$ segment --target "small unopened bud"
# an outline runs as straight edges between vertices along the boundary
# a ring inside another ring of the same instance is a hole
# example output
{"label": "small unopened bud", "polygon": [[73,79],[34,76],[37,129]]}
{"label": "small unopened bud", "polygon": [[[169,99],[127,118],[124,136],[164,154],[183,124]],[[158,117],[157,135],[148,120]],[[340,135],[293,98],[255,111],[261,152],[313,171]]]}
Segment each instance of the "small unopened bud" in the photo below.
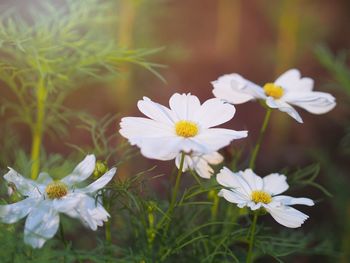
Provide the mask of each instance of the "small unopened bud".
{"label": "small unopened bud", "polygon": [[98,160],[96,163],[95,168],[93,174],[94,179],[98,179],[100,177],[105,173],[108,171],[108,167],[106,161],[102,161]]}

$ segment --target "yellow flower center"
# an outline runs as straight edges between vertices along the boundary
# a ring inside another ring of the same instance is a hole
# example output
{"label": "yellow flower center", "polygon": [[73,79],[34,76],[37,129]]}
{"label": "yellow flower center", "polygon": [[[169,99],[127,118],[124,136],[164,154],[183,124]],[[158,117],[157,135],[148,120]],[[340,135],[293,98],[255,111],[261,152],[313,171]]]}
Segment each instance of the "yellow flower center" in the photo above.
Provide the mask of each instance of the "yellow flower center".
{"label": "yellow flower center", "polygon": [[262,203],[267,204],[271,202],[272,200],[272,199],[271,195],[266,192],[262,191],[253,191],[251,195],[251,199],[256,203]]}
{"label": "yellow flower center", "polygon": [[58,199],[68,194],[68,188],[66,184],[60,181],[54,181],[47,185],[46,189],[45,189],[47,196],[51,199]]}
{"label": "yellow flower center", "polygon": [[284,91],[282,87],[277,85],[273,83],[266,83],[263,88],[266,95],[275,98],[273,99],[278,99],[282,97],[284,93]]}
{"label": "yellow flower center", "polygon": [[177,135],[183,137],[187,138],[189,137],[193,137],[197,135],[199,130],[197,124],[193,122],[184,120],[180,120],[182,121],[178,121],[175,125],[175,130]]}

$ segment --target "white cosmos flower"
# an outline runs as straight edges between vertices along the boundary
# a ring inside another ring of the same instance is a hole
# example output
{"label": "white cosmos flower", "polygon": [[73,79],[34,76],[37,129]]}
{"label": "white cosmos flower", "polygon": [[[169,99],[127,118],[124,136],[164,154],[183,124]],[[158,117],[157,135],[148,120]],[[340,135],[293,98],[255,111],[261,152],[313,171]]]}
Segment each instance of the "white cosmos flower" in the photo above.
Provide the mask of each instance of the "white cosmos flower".
{"label": "white cosmos flower", "polygon": [[77,165],[73,172],[59,181],[55,181],[46,173],[41,173],[36,181],[25,178],[12,169],[4,176],[5,180],[10,183],[15,185],[17,191],[26,198],[14,204],[4,205],[0,205],[0,221],[9,224],[14,223],[27,216],[24,229],[24,242],[30,245],[34,248],[41,248],[47,240],[53,237],[57,231],[59,226],[59,213],[63,213],[71,217],[80,219],[84,225],[96,230],[98,226],[102,226],[104,221],[108,220],[109,214],[102,206],[100,200],[96,200],[93,194],[97,191],[105,186],[113,177],[117,168],[112,168],[97,180],[84,188],[77,188],[76,185],[84,181],[93,173],[95,166],[95,155],[88,155],[82,162]]}
{"label": "white cosmos flower", "polygon": [[247,136],[247,131],[236,131],[228,129],[218,128],[211,128],[228,121],[233,118],[235,111],[234,106],[223,102],[219,99],[215,98],[207,100],[201,105],[197,97],[190,94],[182,94],[175,93],[169,100],[170,109],[152,101],[146,97],[138,102],[138,109],[149,118],[137,117],[128,117],[122,118],[120,125],[120,134],[128,139],[131,144],[140,147],[142,154],[146,157],[161,160],[168,160],[175,159],[177,155],[181,152],[189,153],[194,152],[201,154],[205,154],[214,152],[223,147],[228,145],[232,140],[242,138]]}
{"label": "white cosmos flower", "polygon": [[[221,163],[224,159],[222,155],[217,152],[212,152],[214,153],[206,154],[201,154],[203,155],[193,153],[187,154],[185,156],[183,167],[183,172],[187,171],[188,170],[194,170],[200,177],[208,179],[213,175],[214,171],[212,167],[209,165],[216,165]],[[175,161],[177,168],[179,168],[182,154],[180,154],[176,157]]]}
{"label": "white cosmos flower", "polygon": [[256,210],[263,207],[279,224],[291,228],[296,228],[301,226],[308,217],[307,215],[289,206],[300,204],[309,206],[313,206],[314,202],[308,198],[295,198],[283,195],[279,195],[287,190],[289,186],[286,181],[286,176],[281,174],[275,173],[269,175],[262,178],[254,173],[250,168],[236,173],[231,172],[228,168],[224,167],[217,176],[217,180],[219,184],[229,189],[221,189],[218,195],[223,197],[229,202],[237,204],[238,207],[242,208],[247,206],[252,210]]}
{"label": "white cosmos flower", "polygon": [[298,106],[313,114],[321,114],[326,113],[333,109],[336,105],[335,98],[331,95],[327,93],[313,91],[314,81],[310,78],[301,78],[300,72],[296,69],[291,69],[282,74],[274,83],[266,83],[263,87],[259,86],[237,74],[222,75],[218,80],[212,82],[213,88],[213,94],[217,97],[234,104],[239,104],[247,102],[251,100],[260,99],[265,100],[267,105],[271,108],[276,108],[288,114],[300,123],[303,123],[302,119],[296,110],[291,105]]}

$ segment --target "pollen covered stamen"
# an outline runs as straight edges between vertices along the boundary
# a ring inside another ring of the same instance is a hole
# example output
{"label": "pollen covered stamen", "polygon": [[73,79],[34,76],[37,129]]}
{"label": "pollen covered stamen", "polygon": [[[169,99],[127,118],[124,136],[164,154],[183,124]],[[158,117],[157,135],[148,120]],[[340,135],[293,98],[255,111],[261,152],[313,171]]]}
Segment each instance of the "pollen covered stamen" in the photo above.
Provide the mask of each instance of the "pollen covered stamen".
{"label": "pollen covered stamen", "polygon": [[271,202],[272,200],[272,199],[271,195],[266,192],[262,191],[253,191],[251,195],[251,200],[256,203],[262,203],[267,204]]}
{"label": "pollen covered stamen", "polygon": [[197,135],[199,130],[197,124],[193,122],[184,120],[181,120],[175,124],[175,130],[177,135],[183,137],[187,138],[189,137],[193,137]]}
{"label": "pollen covered stamen", "polygon": [[273,99],[278,99],[282,97],[284,93],[284,91],[282,87],[277,85],[273,83],[266,83],[263,88],[266,95],[275,98]]}
{"label": "pollen covered stamen", "polygon": [[48,197],[48,198],[53,199],[58,199],[68,194],[68,188],[66,184],[60,181],[55,181],[49,184],[48,184],[45,190]]}

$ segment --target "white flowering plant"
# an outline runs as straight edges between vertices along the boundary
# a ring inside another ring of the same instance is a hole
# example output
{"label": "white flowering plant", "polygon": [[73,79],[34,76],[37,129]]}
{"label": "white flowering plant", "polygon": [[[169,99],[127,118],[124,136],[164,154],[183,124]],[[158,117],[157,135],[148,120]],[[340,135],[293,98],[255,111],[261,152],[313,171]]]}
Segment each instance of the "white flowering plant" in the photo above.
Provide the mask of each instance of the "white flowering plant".
{"label": "white flowering plant", "polygon": [[[260,86],[236,73],[219,76],[208,85],[207,93],[214,96],[201,100],[190,90],[172,93],[164,105],[142,94],[132,105],[133,116],[123,113],[112,112],[103,117],[93,117],[85,113],[63,107],[63,98],[86,77],[96,80],[113,78],[126,61],[139,65],[158,75],[153,69],[160,66],[143,60],[154,50],[130,50],[118,47],[103,28],[97,28],[97,39],[86,27],[89,20],[93,21],[90,25],[109,23],[108,16],[115,6],[106,1],[89,0],[85,2],[67,1],[63,10],[50,3],[42,4],[47,16],[33,17],[33,25],[23,20],[17,23],[24,27],[11,26],[15,18],[10,15],[3,22],[4,28],[1,32],[0,51],[7,55],[0,64],[0,78],[16,96],[18,104],[5,96],[2,100],[1,112],[10,114],[0,133],[7,135],[2,137],[0,194],[0,262],[247,262],[298,261],[295,256],[315,255],[334,259],[336,254],[319,227],[318,209],[332,194],[316,180],[327,157],[311,153],[321,164],[315,162],[302,168],[288,162],[300,152],[289,152],[290,147],[277,147],[273,142],[279,135],[274,133],[271,124],[276,109],[286,114],[278,115],[288,121],[292,116],[295,130],[302,129],[303,116],[308,114],[325,115],[337,106],[336,98],[332,94],[314,89],[314,79],[303,77],[298,69],[287,70],[273,82],[266,78],[267,84]],[[17,138],[12,120],[27,125],[31,132],[30,150]],[[68,146],[59,154],[54,154],[50,144],[43,138],[50,134],[58,142],[57,147]],[[57,137],[57,133],[78,137],[86,143],[77,143]],[[278,156],[281,164],[277,166],[265,161]],[[241,108],[240,104],[258,100],[261,105],[250,103]],[[81,39],[76,39],[74,33],[82,31]],[[305,111],[296,111],[295,106]]]}

